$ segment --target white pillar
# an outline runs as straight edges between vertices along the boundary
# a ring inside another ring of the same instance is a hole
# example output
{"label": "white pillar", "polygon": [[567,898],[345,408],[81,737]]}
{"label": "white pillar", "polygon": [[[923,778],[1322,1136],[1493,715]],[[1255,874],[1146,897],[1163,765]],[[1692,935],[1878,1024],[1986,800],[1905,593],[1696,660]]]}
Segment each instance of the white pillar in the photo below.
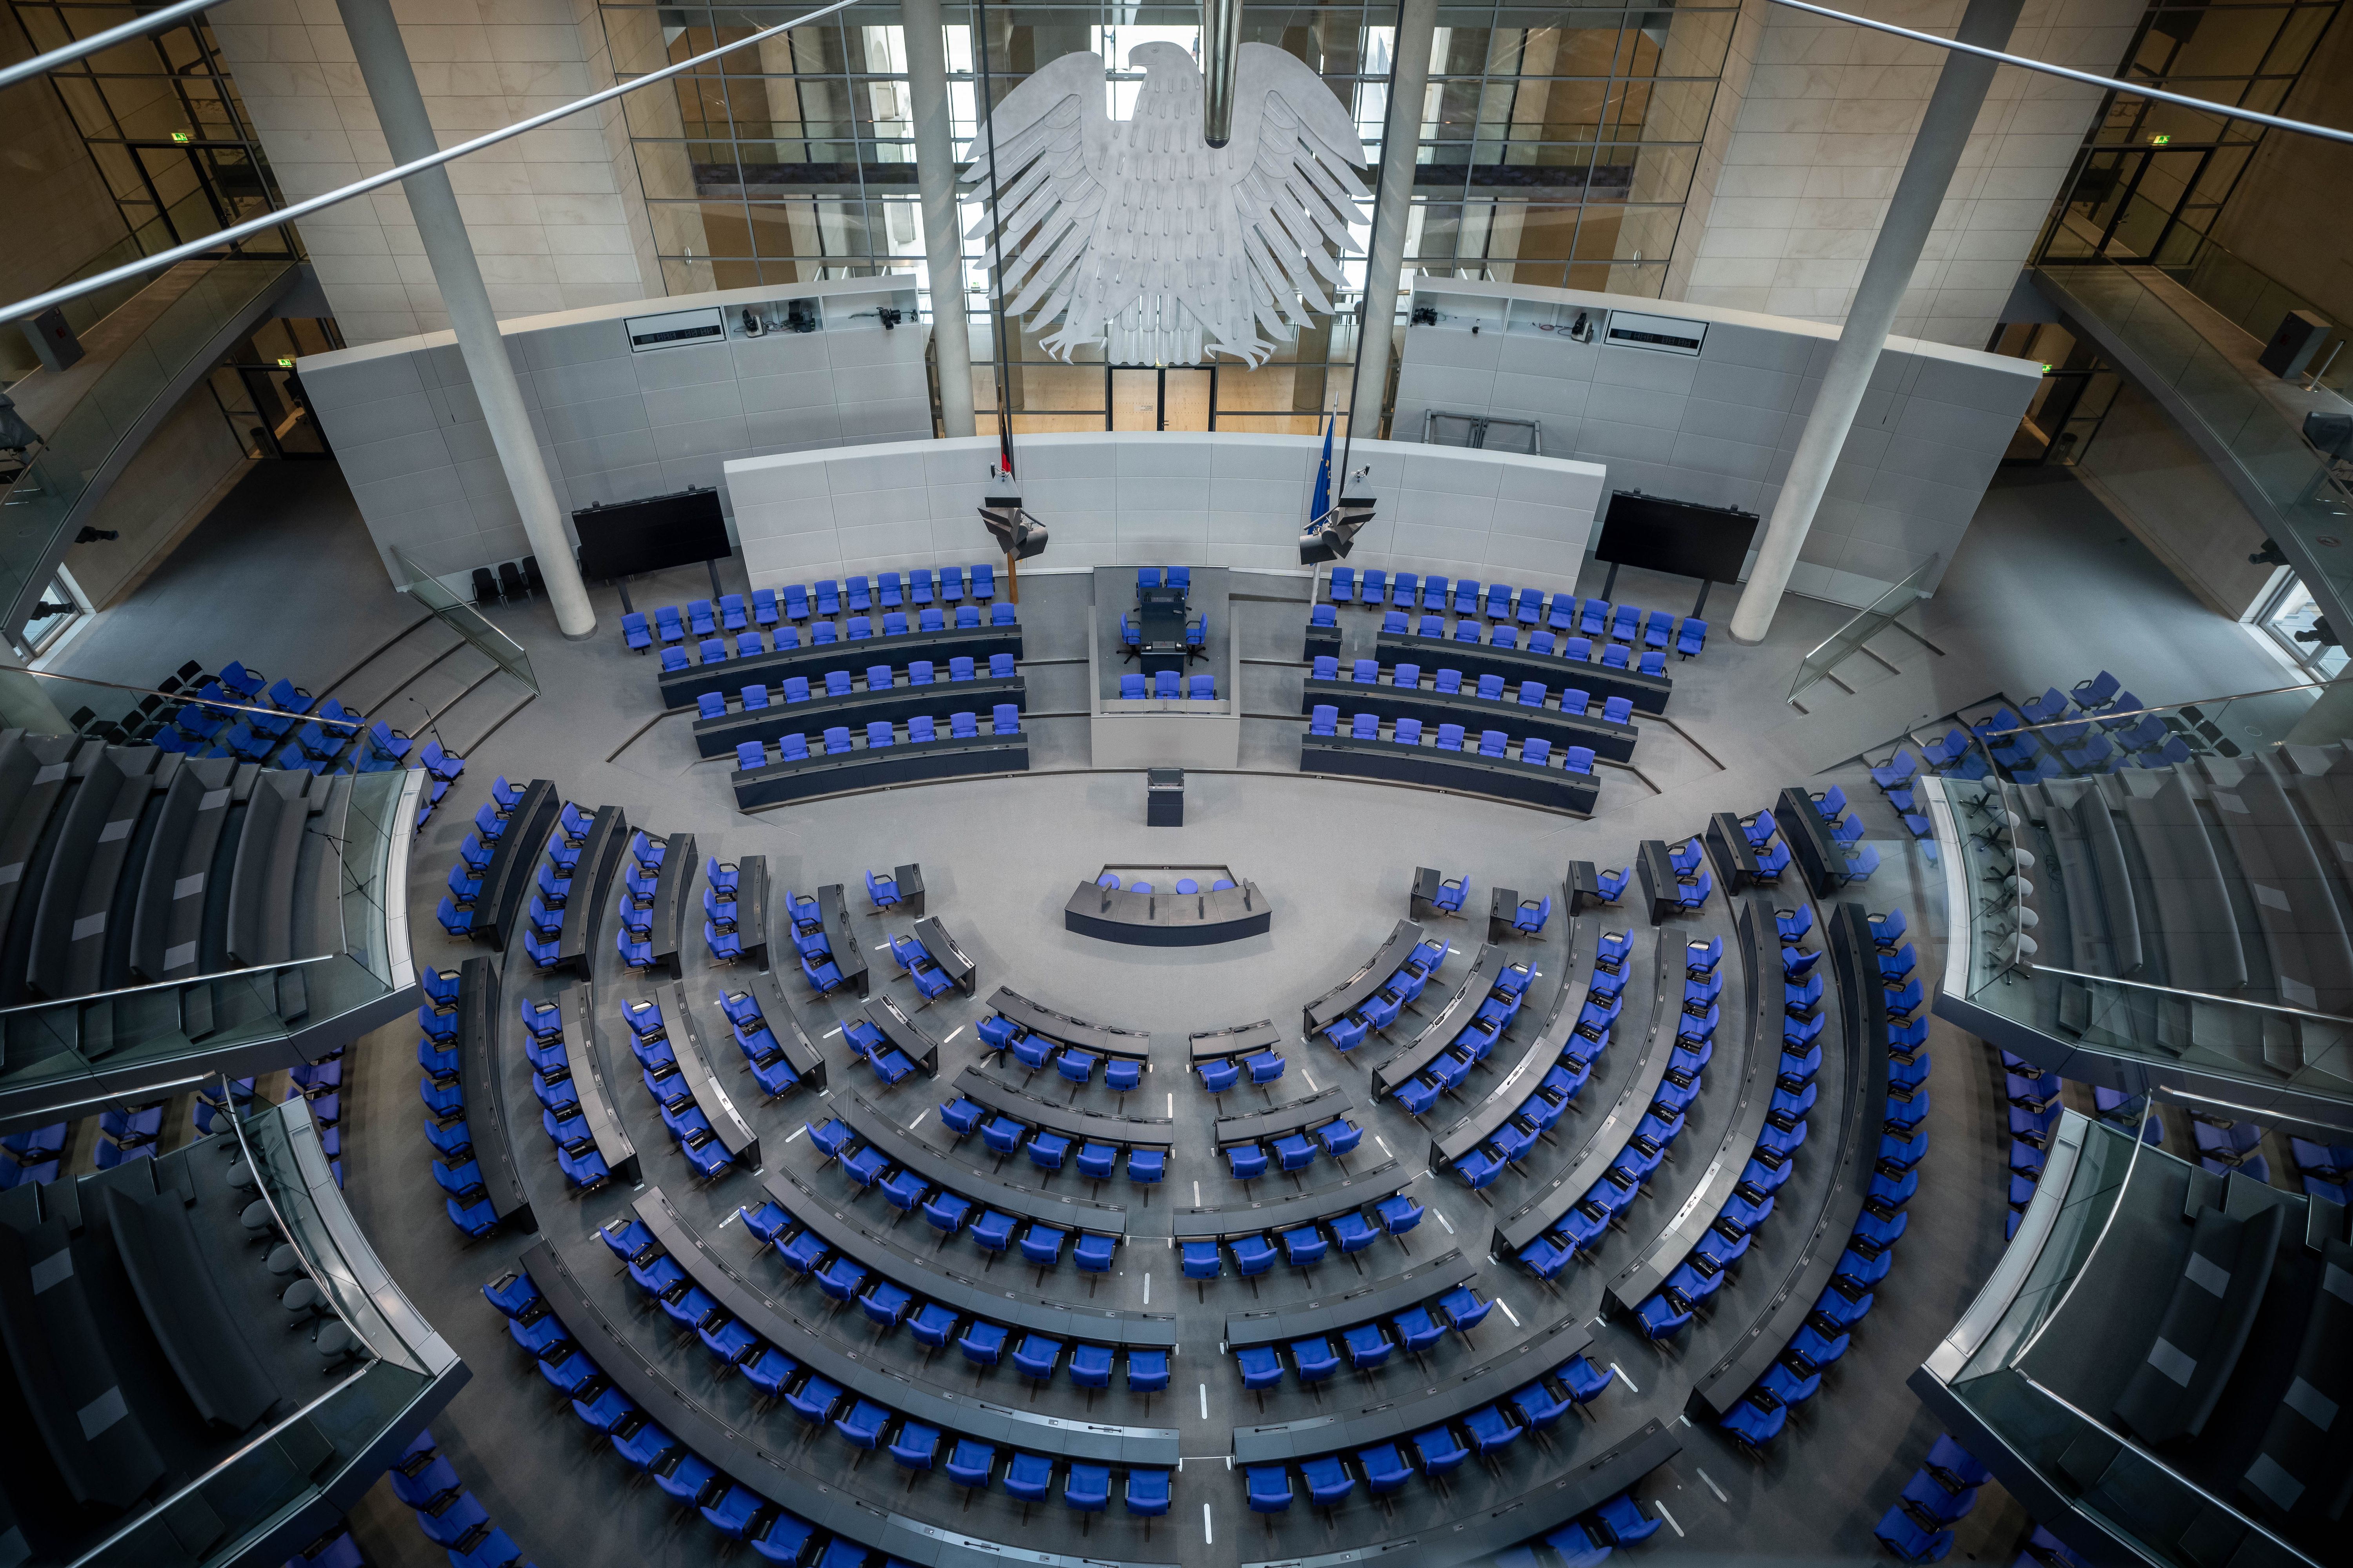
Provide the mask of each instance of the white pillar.
{"label": "white pillar", "polygon": [[976,433],[967,306],[961,252],[962,237],[956,196],[956,173],[939,0],[901,0],[928,279],[933,302],[933,350],[939,386],[943,433],[946,437],[969,437]]}
{"label": "white pillar", "polygon": [[1374,226],[1368,247],[1366,289],[1351,406],[1350,435],[1369,437],[1377,434],[1387,387],[1401,268],[1436,20],[1437,0],[1401,0],[1391,71]]}
{"label": "white pillar", "polygon": [[[1736,640],[1756,644],[1766,637],[1891,327],[1997,68],[1989,59],[1949,50],[1854,297],[1822,385],[1819,390],[1729,629]],[[2007,46],[2023,0],[1970,0],[1956,36],[1961,41],[1998,50]]]}
{"label": "white pillar", "polygon": [[[594,635],[596,620],[498,323],[444,165],[409,175],[402,185],[502,468],[548,590],[561,632],[576,641]],[[388,0],[336,0],[395,165],[427,157],[440,150]]]}

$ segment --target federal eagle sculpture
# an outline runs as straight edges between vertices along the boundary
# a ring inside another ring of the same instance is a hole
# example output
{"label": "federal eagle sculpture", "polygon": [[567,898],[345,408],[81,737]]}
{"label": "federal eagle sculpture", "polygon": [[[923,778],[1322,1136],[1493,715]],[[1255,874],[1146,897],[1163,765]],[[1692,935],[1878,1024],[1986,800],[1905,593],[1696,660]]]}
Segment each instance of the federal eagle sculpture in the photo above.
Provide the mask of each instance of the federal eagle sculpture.
{"label": "federal eagle sculpture", "polygon": [[1128,64],[1145,72],[1132,120],[1109,118],[1103,57],[1091,52],[1064,55],[1031,75],[1001,101],[974,142],[967,193],[989,199],[993,145],[997,205],[971,233],[990,236],[985,264],[996,266],[998,232],[1009,254],[999,280],[1008,315],[1029,317],[1048,353],[1068,362],[1081,346],[1100,343],[1112,364],[1191,364],[1222,353],[1258,366],[1314,311],[1330,312],[1342,255],[1360,249],[1348,233],[1369,194],[1355,171],[1368,163],[1350,116],[1330,89],[1305,63],[1270,45],[1240,46],[1230,140],[1220,149],[1203,136],[1203,77],[1189,53],[1174,44],[1154,41],[1131,50]]}

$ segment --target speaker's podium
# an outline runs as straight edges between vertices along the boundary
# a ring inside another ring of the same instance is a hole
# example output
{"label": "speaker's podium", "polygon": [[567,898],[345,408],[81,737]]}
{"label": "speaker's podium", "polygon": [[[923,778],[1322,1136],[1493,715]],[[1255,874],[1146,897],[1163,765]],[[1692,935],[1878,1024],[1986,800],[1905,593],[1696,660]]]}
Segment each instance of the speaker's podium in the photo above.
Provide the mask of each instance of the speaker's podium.
{"label": "speaker's podium", "polygon": [[1154,767],[1146,770],[1147,784],[1147,826],[1182,826],[1184,823],[1184,774],[1181,768]]}

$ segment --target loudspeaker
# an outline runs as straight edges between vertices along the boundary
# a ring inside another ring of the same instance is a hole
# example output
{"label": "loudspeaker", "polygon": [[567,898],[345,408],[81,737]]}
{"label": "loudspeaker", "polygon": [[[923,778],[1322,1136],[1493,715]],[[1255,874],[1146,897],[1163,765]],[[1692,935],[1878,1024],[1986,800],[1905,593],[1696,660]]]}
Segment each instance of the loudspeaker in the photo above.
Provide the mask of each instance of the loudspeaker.
{"label": "loudspeaker", "polygon": [[2302,374],[2330,330],[2329,324],[2310,311],[2297,310],[2287,313],[2258,358],[2262,367],[2283,380],[2292,379]]}

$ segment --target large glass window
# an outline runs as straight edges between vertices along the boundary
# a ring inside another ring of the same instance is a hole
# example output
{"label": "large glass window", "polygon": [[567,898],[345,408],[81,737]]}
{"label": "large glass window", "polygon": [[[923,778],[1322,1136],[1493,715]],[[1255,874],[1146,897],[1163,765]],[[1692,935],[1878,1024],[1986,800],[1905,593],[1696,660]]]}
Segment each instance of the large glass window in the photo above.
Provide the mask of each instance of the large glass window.
{"label": "large glass window", "polygon": [[[1738,7],[1732,5],[1644,9],[1602,5],[1529,10],[1492,4],[1441,8],[1418,143],[1405,256],[1407,270],[1654,295],[1661,291]],[[877,7],[824,20],[624,101],[667,288],[671,293],[923,270],[902,29]],[[1364,275],[1362,253],[1345,258],[1335,304],[1256,370],[1222,362],[1213,382],[1185,377],[1150,410],[1093,360],[1069,365],[1049,359],[1025,324],[1005,334],[1017,430],[1099,429],[1145,419],[1181,428],[1202,403],[1220,428],[1306,432],[1345,398]],[[1199,53],[1199,9],[1029,4],[988,7],[990,85],[998,101],[1039,65],[1078,50],[1104,56],[1109,111],[1126,116],[1143,76],[1126,63],[1136,45],[1163,40]],[[1380,157],[1395,30],[1390,5],[1246,6],[1243,37],[1283,48],[1314,68],[1349,110],[1371,158]],[[607,0],[600,8],[617,74],[626,79],[790,18],[785,6],[658,6]],[[968,159],[980,90],[971,8],[945,7],[951,105],[958,161]],[[976,364],[975,400],[986,418],[996,408],[995,340],[979,237],[966,238],[965,278]],[[984,218],[978,203],[964,205],[967,236]]]}

